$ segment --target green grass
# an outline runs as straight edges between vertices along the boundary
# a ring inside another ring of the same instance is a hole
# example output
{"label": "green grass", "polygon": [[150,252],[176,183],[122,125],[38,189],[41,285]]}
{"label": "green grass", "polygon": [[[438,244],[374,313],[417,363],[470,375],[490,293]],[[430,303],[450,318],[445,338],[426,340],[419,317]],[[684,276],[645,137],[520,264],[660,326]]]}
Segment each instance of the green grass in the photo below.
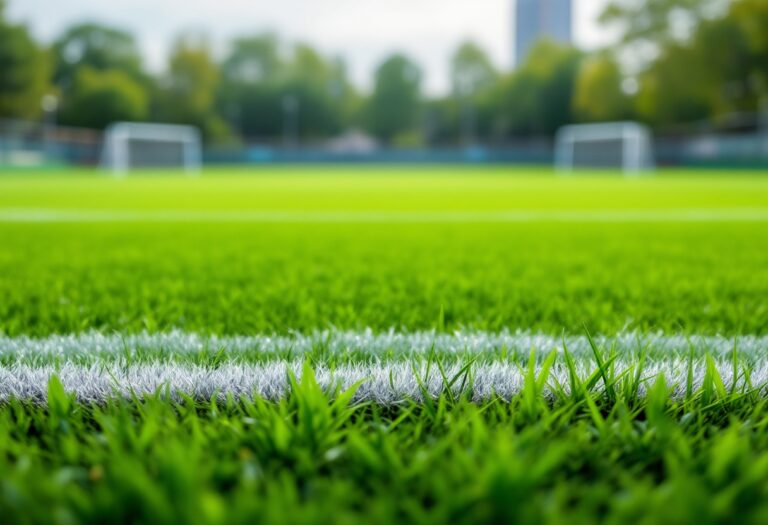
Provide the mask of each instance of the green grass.
{"label": "green grass", "polygon": [[[618,333],[746,336],[768,334],[768,179],[756,173],[664,172],[649,178],[629,179],[609,174],[585,174],[566,179],[535,169],[326,167],[215,171],[196,179],[156,172],[118,180],[90,172],[0,175],[0,334],[11,339],[98,331],[110,334],[189,332],[222,336],[346,330],[398,331],[519,330],[562,336]],[[163,348],[108,354],[34,356],[0,352],[0,372],[15,374],[23,367],[85,366],[104,375],[127,372],[136,364],[167,363],[203,367],[212,373],[227,365],[305,361],[310,367],[278,397],[184,396],[178,392],[122,395],[94,404],[71,398],[55,375],[41,386],[48,396],[7,398],[0,407],[0,521],[10,523],[133,522],[146,523],[598,523],[765,523],[768,519],[768,443],[764,349],[758,341],[747,356],[740,348],[714,354],[694,343],[669,357],[650,346],[631,352],[607,345],[580,354],[549,348],[447,352],[438,347],[400,354],[374,354],[361,347],[345,353],[319,344],[304,355],[286,351],[267,357],[256,348],[234,356],[213,348],[165,356]],[[412,376],[426,390],[425,369],[449,387],[383,405],[317,386],[311,369],[392,362],[413,364]],[[474,367],[491,363],[513,365],[525,380],[513,396],[472,397]],[[678,360],[679,375],[660,382],[651,372],[653,363]]]}
{"label": "green grass", "polygon": [[[506,328],[578,333],[585,325],[595,332],[610,334],[622,329],[710,333],[767,333],[768,323],[768,228],[765,221],[634,222],[568,221],[500,222],[355,222],[354,218],[335,222],[144,221],[124,223],[0,223],[0,333],[42,335],[86,330],[159,331],[171,329],[228,334],[303,331],[329,327],[415,330],[434,327],[442,309],[445,330],[461,327],[495,330]],[[0,177],[0,213],[4,210],[198,210],[296,210],[308,212],[348,210],[474,212],[535,210],[698,209],[768,210],[768,180],[754,176],[678,173],[637,180],[606,176],[559,178],[500,169],[469,171],[366,170],[358,175],[349,168],[341,172],[284,170],[256,171],[252,176],[226,171],[195,179],[151,174],[119,180],[96,176]]]}
{"label": "green grass", "polygon": [[0,176],[0,208],[156,209],[233,210],[463,210],[560,209],[757,208],[768,207],[768,181],[759,172],[671,171],[648,177],[629,178],[602,172],[557,177],[546,169],[438,167],[301,167],[207,170],[203,177],[188,177],[170,172],[144,172],[120,180],[97,172],[76,171],[44,176],[27,174]]}
{"label": "green grass", "polygon": [[251,523],[255,521],[286,523],[501,523],[764,523],[768,513],[768,415],[762,394],[721,391],[714,375],[705,387],[676,402],[662,383],[652,384],[646,399],[620,390],[610,400],[578,382],[573,393],[549,404],[541,398],[535,377],[511,402],[490,402],[481,406],[443,394],[427,404],[408,403],[395,408],[349,404],[349,393],[330,399],[319,389],[308,372],[281,403],[232,399],[218,403],[199,403],[190,399],[172,403],[158,396],[136,402],[116,401],[103,406],[81,405],[66,396],[55,379],[50,383],[48,409],[11,401],[0,413],[0,468],[2,472],[0,507],[5,522]]}

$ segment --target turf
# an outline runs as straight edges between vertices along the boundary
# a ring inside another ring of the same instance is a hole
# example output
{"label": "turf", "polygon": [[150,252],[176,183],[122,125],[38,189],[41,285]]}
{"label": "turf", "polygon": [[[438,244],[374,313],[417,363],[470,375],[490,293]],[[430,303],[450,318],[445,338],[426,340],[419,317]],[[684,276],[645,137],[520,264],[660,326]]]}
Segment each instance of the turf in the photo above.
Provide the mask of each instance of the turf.
{"label": "turf", "polygon": [[195,179],[161,171],[115,180],[91,171],[0,176],[0,516],[9,523],[134,522],[149,523],[320,522],[437,523],[764,523],[768,518],[768,450],[766,401],[768,390],[768,179],[759,173],[661,172],[654,177],[630,179],[607,173],[560,177],[539,169],[324,167],[210,171]]}
{"label": "turf", "polygon": [[474,403],[441,395],[428,404],[407,403],[394,410],[375,405],[349,405],[349,395],[328,399],[307,373],[288,399],[276,404],[259,400],[200,404],[190,399],[172,403],[161,397],[146,398],[141,404],[118,401],[102,406],[75,404],[55,380],[50,384],[47,410],[12,401],[0,413],[0,467],[4,471],[0,507],[7,522],[41,522],[231,523],[260,521],[284,523],[351,523],[363,520],[375,523],[764,523],[768,478],[768,418],[762,396],[720,393],[713,375],[709,386],[676,403],[658,382],[644,400],[621,390],[609,406],[602,396],[587,397],[583,390],[555,405],[544,403],[532,380],[524,393],[508,402]]}
{"label": "turf", "polygon": [[558,176],[543,168],[390,167],[331,166],[206,170],[202,177],[190,177],[171,172],[144,172],[124,178],[112,178],[95,171],[66,171],[53,175],[10,175],[0,177],[0,208],[97,209],[282,210],[361,210],[462,211],[533,209],[615,209],[766,208],[768,204],[768,182],[760,172],[672,171],[649,177],[624,177],[608,172],[583,173],[576,176]]}
{"label": "turf", "polygon": [[[120,180],[97,176],[0,177],[0,291],[0,332],[8,335],[66,333],[93,329],[125,332],[179,330],[218,334],[281,333],[328,328],[419,330],[435,327],[440,316],[442,328],[515,329],[578,333],[585,325],[594,332],[612,334],[623,329],[694,333],[763,334],[768,328],[768,220],[728,220],[744,211],[768,211],[768,180],[756,176],[679,173],[637,180],[603,175],[567,178],[498,169],[463,172],[377,170],[332,172],[328,168],[316,171],[275,170],[246,175],[228,170],[194,179],[152,173]],[[436,216],[426,222],[398,212],[482,213],[550,209],[586,212],[646,210],[647,219],[585,216],[580,220],[535,219],[509,222],[500,217]],[[721,210],[710,220],[655,220],[653,214],[667,210]],[[205,215],[218,209],[240,212],[300,212],[306,215],[216,220]],[[355,214],[327,222],[313,213],[377,210],[376,220],[362,223]],[[85,214],[63,221],[32,215],[19,222],[19,213],[70,209]],[[140,212],[130,221],[86,215],[99,210]],[[195,220],[141,215],[183,209],[199,212]]]}

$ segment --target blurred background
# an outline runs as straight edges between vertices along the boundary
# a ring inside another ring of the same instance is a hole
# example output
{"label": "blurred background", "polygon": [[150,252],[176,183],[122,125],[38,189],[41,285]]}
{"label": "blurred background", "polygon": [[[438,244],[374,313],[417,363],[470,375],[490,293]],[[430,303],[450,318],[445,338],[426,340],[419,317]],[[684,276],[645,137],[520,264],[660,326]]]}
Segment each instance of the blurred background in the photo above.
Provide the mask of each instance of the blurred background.
{"label": "blurred background", "polygon": [[[200,160],[207,164],[248,164],[294,162],[426,162],[550,164],[558,158],[558,141],[592,137],[592,145],[577,155],[575,148],[565,157],[598,166],[627,163],[616,156],[630,136],[642,137],[648,165],[768,168],[768,0],[396,0],[289,0],[279,3],[232,0],[168,0],[160,3],[141,0],[0,0],[0,169],[104,164],[112,125],[119,122],[161,123],[191,126],[201,137]],[[131,165],[172,165],[189,150],[153,148],[159,137],[151,130],[136,128]],[[563,135],[563,126],[601,122],[633,122],[632,126],[573,128]],[[183,128],[164,128],[183,145]]]}

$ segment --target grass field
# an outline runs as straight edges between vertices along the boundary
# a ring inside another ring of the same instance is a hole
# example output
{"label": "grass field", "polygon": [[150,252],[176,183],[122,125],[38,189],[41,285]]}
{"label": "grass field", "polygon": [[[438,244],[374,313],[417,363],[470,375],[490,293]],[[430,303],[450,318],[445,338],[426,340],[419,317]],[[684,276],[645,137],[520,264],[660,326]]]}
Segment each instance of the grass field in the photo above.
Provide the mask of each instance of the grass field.
{"label": "grass field", "polygon": [[768,514],[768,178],[759,173],[661,172],[653,177],[630,179],[604,173],[559,178],[543,170],[498,168],[323,167],[209,171],[199,178],[157,172],[116,179],[89,172],[0,175],[0,514],[7,523],[96,522],[189,523],[279,522],[294,523],[505,523],[766,523]]}

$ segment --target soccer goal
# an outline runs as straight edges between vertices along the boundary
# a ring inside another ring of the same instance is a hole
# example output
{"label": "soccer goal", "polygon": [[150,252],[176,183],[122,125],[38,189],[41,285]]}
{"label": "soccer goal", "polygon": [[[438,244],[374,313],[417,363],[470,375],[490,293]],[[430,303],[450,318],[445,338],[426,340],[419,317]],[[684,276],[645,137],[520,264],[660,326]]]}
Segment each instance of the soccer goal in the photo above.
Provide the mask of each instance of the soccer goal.
{"label": "soccer goal", "polygon": [[651,132],[646,126],[635,122],[612,122],[591,124],[571,125],[561,128],[556,135],[555,154],[555,166],[560,172],[569,173],[578,168],[620,168],[625,174],[634,175],[653,169],[655,165]]}
{"label": "soccer goal", "polygon": [[195,174],[199,172],[202,162],[201,136],[197,128],[190,126],[162,124],[120,122],[108,127],[105,133],[101,164],[103,168],[110,170],[117,175],[124,175],[135,168],[180,168],[190,174]]}

